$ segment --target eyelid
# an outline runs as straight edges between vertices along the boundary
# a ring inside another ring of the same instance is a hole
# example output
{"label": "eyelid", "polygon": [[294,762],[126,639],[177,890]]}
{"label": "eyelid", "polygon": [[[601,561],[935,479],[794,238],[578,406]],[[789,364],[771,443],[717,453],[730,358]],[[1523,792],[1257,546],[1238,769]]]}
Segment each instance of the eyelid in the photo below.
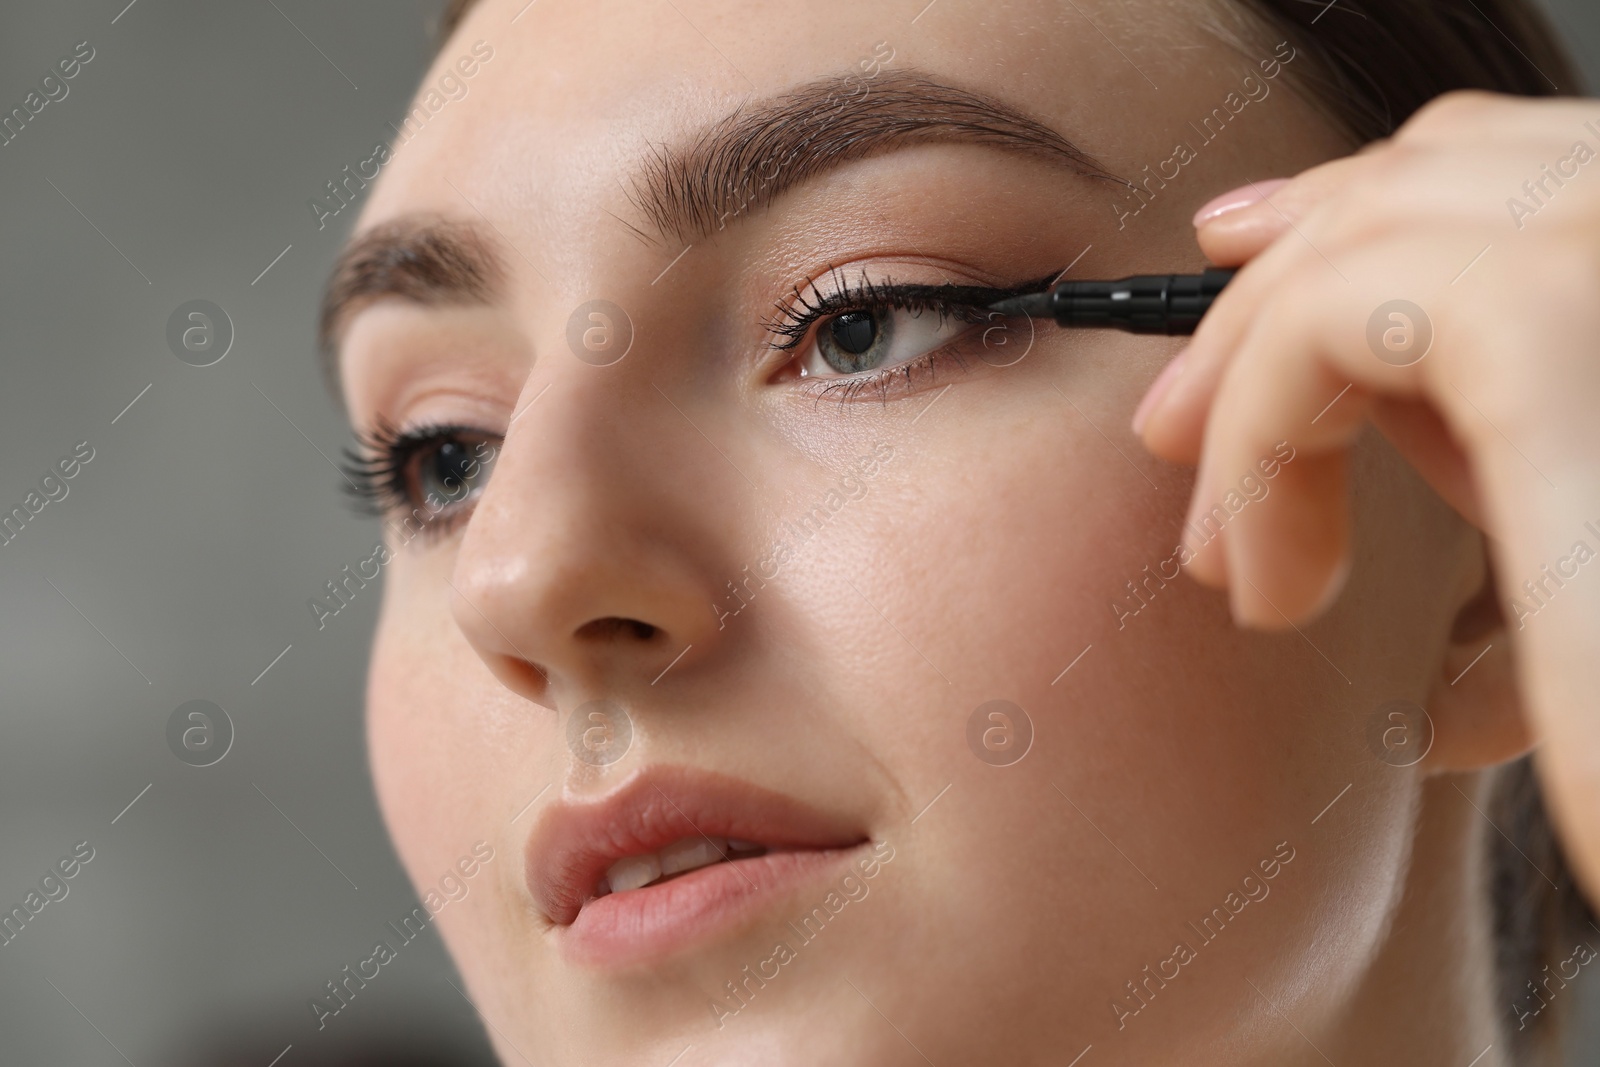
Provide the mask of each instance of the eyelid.
{"label": "eyelid", "polygon": [[943,316],[970,310],[973,314],[969,321],[983,321],[987,307],[1003,299],[1036,291],[1048,285],[1055,275],[1009,287],[950,283],[897,283],[885,275],[881,281],[873,281],[864,267],[853,286],[840,268],[830,267],[826,275],[835,281],[826,294],[818,287],[816,278],[807,283],[810,291],[794,286],[791,299],[777,303],[778,316],[763,323],[769,331],[768,347],[782,351],[790,351],[805,341],[813,324],[826,317],[851,310],[883,309],[937,311]]}
{"label": "eyelid", "polygon": [[[851,310],[884,309],[936,311],[942,319],[958,316],[976,327],[996,317],[987,308],[996,301],[1045,289],[1062,271],[1012,286],[941,284],[896,284],[886,277],[880,282],[873,282],[864,268],[854,288],[839,268],[830,267],[826,275],[835,281],[826,294],[812,280],[809,294],[796,285],[791,302],[777,304],[781,318],[767,321],[770,349],[789,358],[772,360],[772,375],[794,364],[815,340],[817,325],[832,316]],[[867,390],[875,389],[886,404],[898,382],[901,396],[919,392],[917,379],[925,375],[935,381],[940,362],[953,359],[965,371],[960,349],[973,333],[969,329],[936,348],[894,366],[839,377],[806,377],[786,385],[810,394],[816,400],[837,395],[841,402],[851,401]]]}
{"label": "eyelid", "polygon": [[341,346],[344,393],[348,415],[354,427],[372,427],[380,418],[402,428],[423,424],[462,424],[488,428],[505,428],[516,408],[512,401],[524,387],[535,359],[522,326],[501,307],[420,307],[388,301],[367,309],[350,327]]}

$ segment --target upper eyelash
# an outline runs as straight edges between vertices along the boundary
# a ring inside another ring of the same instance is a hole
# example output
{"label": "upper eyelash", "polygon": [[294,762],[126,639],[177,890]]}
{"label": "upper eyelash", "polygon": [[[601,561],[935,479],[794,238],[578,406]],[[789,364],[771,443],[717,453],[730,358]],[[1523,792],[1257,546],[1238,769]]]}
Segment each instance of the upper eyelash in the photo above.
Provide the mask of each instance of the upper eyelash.
{"label": "upper eyelash", "polygon": [[862,270],[860,279],[852,287],[839,267],[829,267],[829,274],[834,280],[834,290],[824,294],[813,279],[806,291],[795,285],[793,299],[776,303],[778,315],[762,323],[773,337],[765,346],[784,352],[798,346],[819,319],[856,310],[893,309],[938,312],[941,324],[948,318],[962,318],[963,322],[986,322],[990,305],[1026,290],[1004,290],[985,285],[897,285],[888,278],[876,283]]}
{"label": "upper eyelash", "polygon": [[872,282],[864,269],[854,286],[850,285],[839,268],[830,267],[828,272],[836,284],[829,294],[822,293],[814,280],[809,283],[809,292],[794,286],[792,301],[780,301],[776,304],[777,316],[762,323],[775,338],[768,341],[768,347],[777,350],[791,350],[802,342],[814,323],[827,316],[855,310],[887,309],[938,312],[941,324],[951,316],[972,323],[987,321],[990,317],[989,306],[1000,300],[1036,291],[1048,285],[1055,275],[1014,287],[967,286],[952,284],[897,284],[886,277],[882,282]]}
{"label": "upper eyelash", "polygon": [[[809,294],[795,286],[792,303],[778,302],[778,317],[763,323],[771,333],[784,339],[768,341],[768,348],[787,351],[799,346],[819,319],[846,311],[884,308],[938,312],[941,324],[952,316],[974,324],[992,320],[994,313],[988,310],[994,302],[1046,289],[1063,271],[1009,288],[947,284],[898,285],[886,278],[882,283],[873,283],[864,272],[854,288],[846,284],[842,271],[829,267],[837,286],[825,296],[812,281]],[[815,382],[817,400],[841,392],[843,400],[852,400],[869,389],[876,388],[885,404],[888,400],[891,383],[899,376],[909,391],[914,373],[935,373],[938,350],[890,368]],[[965,367],[958,354],[951,350],[946,354]]]}
{"label": "upper eyelash", "polygon": [[343,449],[343,461],[338,465],[347,480],[342,489],[358,512],[381,517],[390,510],[411,506],[406,494],[405,476],[410,460],[425,447],[452,436],[481,435],[484,431],[463,425],[451,424],[424,425],[403,431],[380,419],[371,430],[356,432],[358,450]]}

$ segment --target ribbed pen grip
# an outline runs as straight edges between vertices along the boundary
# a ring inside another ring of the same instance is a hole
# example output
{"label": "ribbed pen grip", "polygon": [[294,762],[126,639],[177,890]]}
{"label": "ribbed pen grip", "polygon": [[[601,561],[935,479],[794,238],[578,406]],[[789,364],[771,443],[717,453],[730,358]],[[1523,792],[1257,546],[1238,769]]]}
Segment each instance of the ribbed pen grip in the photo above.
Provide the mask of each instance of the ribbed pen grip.
{"label": "ribbed pen grip", "polygon": [[1201,318],[1235,274],[1233,270],[1212,269],[1198,275],[1168,275],[1136,276],[1114,281],[1063,282],[1053,290],[1051,310],[1056,322],[1062,326],[1119,328],[1132,333],[1181,335],[1193,333]]}

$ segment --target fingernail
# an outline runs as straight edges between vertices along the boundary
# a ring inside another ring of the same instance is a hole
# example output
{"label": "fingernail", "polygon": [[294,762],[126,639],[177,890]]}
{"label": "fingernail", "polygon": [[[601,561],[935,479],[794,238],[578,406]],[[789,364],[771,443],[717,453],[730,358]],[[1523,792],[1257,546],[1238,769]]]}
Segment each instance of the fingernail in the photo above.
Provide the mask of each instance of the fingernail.
{"label": "fingernail", "polygon": [[1141,436],[1144,424],[1181,373],[1189,350],[1186,346],[1164,367],[1147,391],[1137,408],[1132,420],[1132,427],[1135,434]]}
{"label": "fingernail", "polygon": [[1255,204],[1265,199],[1288,183],[1291,179],[1273,179],[1250,184],[1217,197],[1201,207],[1194,217],[1193,225],[1197,228],[1223,215]]}

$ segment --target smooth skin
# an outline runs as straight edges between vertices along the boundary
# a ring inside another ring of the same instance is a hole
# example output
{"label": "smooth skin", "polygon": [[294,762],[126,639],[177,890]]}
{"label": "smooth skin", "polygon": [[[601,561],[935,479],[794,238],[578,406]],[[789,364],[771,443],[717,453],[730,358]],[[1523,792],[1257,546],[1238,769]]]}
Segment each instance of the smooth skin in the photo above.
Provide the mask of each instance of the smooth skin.
{"label": "smooth skin", "polygon": [[[897,6],[826,0],[796,8],[738,0],[564,3],[484,0],[442,50],[426,86],[480,38],[496,49],[470,86],[400,150],[371,191],[357,231],[412,216],[477,226],[504,266],[504,284],[484,306],[377,301],[352,317],[341,338],[341,384],[354,427],[458,422],[504,438],[491,477],[463,520],[395,551],[368,674],[368,732],[377,793],[400,858],[420,891],[484,840],[497,856],[437,924],[506,1064],[1047,1065],[1184,1065],[1268,1067],[1373,1062],[1445,1067],[1504,1065],[1482,878],[1491,769],[1528,745],[1502,664],[1503,626],[1477,609],[1490,582],[1484,540],[1376,433],[1354,444],[1354,565],[1340,599],[1299,632],[1240,631],[1223,597],[1170,571],[1192,485],[1186,468],[1149,456],[1127,426],[1137,402],[1177,346],[1170,340],[1044,330],[1014,366],[968,357],[907,394],[843,403],[810,393],[766,343],[774,305],[836,266],[878,281],[1011,285],[1075,264],[1080,278],[1201,268],[1189,218],[1211,195],[1266,175],[1299,173],[1352,150],[1280,76],[1133,219],[1112,188],[1035,158],[975,145],[926,144],[851,163],[691,241],[653,235],[629,194],[652,146],[690,139],[737,108],[894,51],[891,64],[1004,99],[1079,142],[1115,173],[1140,176],[1274,52],[1278,41],[1220,5],[1215,18],[1253,54],[1223,44],[1200,5],[1093,5],[1093,23],[1056,0]],[[742,777],[833,813],[896,852],[870,889],[734,1018],[718,1020],[712,1002],[827,890],[797,893],[760,918],[635,969],[595,967],[567,957],[524,883],[523,845],[555,801],[603,795],[628,775],[670,763]],[[727,625],[728,587],[881,444],[894,453]],[[599,770],[575,759],[565,740],[570,713],[597,696],[625,703],[635,732],[626,758]],[[1374,714],[1397,697],[1428,705],[1437,735],[1428,759],[1402,769],[1379,760],[1368,737]],[[632,351],[607,368],[576,359],[566,340],[572,311],[595,297],[623,306],[636,332]],[[1021,704],[1036,729],[1028,756],[1008,768],[981,762],[966,741],[973,710],[995,698]],[[1325,476],[1311,437],[1233,523]],[[1154,415],[1146,428],[1189,462],[1198,457],[1206,403]],[[1233,485],[1276,444],[1266,430],[1240,439],[1205,475]],[[1252,265],[1218,310],[1244,320],[1276,272]],[[1198,951],[1143,1002],[1129,991],[1182,942]],[[1193,350],[1202,369],[1233,353],[1217,317]],[[1214,941],[1195,930],[1217,908],[1238,908]],[[1564,455],[1526,441],[1560,484]],[[1450,684],[1486,643],[1498,650]],[[1304,610],[1279,579],[1267,592]]]}
{"label": "smooth skin", "polygon": [[[1187,568],[1203,584],[1228,591],[1234,617],[1246,626],[1274,629],[1311,620],[1341,591],[1350,567],[1348,464],[1350,449],[1364,424],[1374,423],[1441,497],[1488,536],[1500,606],[1510,630],[1471,670],[1496,681],[1472,690],[1479,698],[1521,705],[1522,723],[1509,723],[1490,710],[1468,711],[1526,731],[1541,744],[1536,763],[1580,879],[1593,894],[1600,886],[1600,728],[1594,695],[1600,691],[1600,568],[1586,566],[1577,544],[1600,545],[1600,176],[1600,104],[1590,101],[1534,102],[1481,93],[1456,93],[1434,102],[1389,139],[1354,156],[1313,168],[1250,204],[1199,221],[1198,240],[1213,263],[1244,268],[1184,353],[1153,387],[1136,420],[1145,442],[1158,456],[1199,466],[1193,509],[1268,442],[1291,438],[1305,459],[1265,507],[1247,513]],[[1407,367],[1376,359],[1366,332],[1372,310],[1398,296],[1422,306],[1436,334],[1430,352]]]}

